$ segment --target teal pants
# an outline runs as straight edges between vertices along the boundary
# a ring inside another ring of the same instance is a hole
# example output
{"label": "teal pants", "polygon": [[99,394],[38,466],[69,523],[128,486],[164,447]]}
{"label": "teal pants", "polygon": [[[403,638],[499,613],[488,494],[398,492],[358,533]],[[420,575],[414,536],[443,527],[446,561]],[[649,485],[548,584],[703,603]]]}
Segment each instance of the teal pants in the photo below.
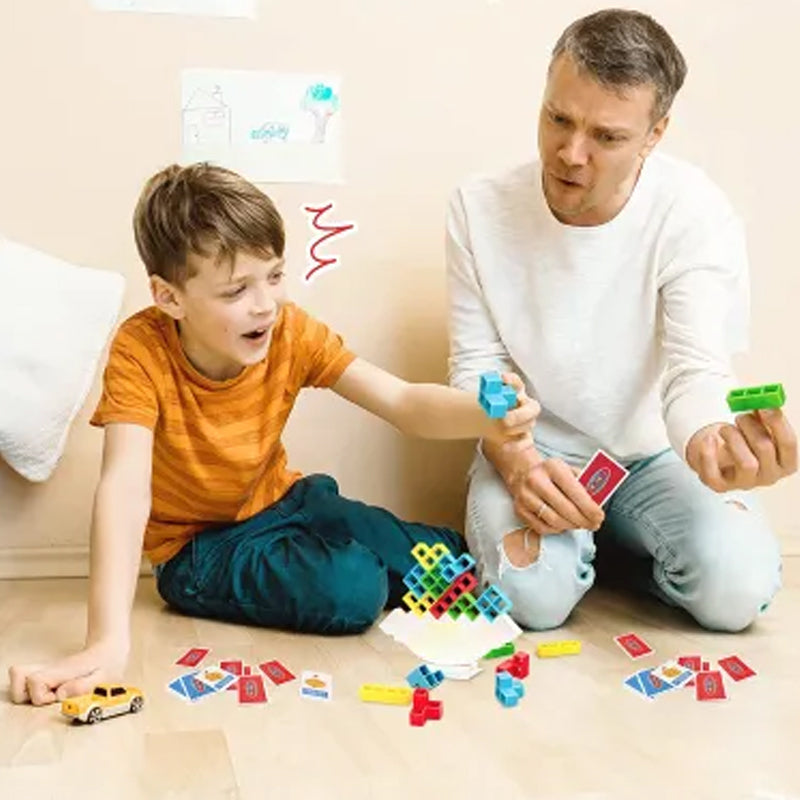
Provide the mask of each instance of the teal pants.
{"label": "teal pants", "polygon": [[460,535],[451,529],[403,521],[384,509],[341,497],[334,479],[325,475],[311,475],[296,482],[284,497],[251,518],[229,526],[209,528],[197,534],[170,560],[156,569],[158,592],[172,608],[189,615],[318,634],[352,634],[370,627],[384,607],[398,606],[406,589],[401,579],[416,562],[410,552],[416,543],[444,543],[456,557],[466,548]]}

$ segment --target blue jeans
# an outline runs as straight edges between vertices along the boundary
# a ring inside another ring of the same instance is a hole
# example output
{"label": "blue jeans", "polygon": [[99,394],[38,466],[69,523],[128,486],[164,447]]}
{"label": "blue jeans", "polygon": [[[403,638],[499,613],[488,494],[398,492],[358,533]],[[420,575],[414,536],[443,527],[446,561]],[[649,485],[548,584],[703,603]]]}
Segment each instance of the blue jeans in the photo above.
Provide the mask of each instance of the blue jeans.
{"label": "blue jeans", "polygon": [[[515,604],[511,614],[520,625],[537,631],[561,626],[595,580],[595,542],[599,543],[598,566],[624,563],[626,576],[637,588],[645,588],[667,603],[686,609],[704,628],[733,632],[747,628],[768,605],[780,587],[781,564],[778,543],[753,493],[733,492],[721,496],[706,487],[672,449],[626,466],[631,473],[604,507],[606,518],[596,534],[586,530],[574,530],[542,537],[539,558],[527,567],[515,567],[508,559],[501,542],[506,534],[526,526],[514,512],[512,498],[492,465],[479,452],[471,468],[467,504],[466,539],[483,581],[497,583]],[[540,447],[543,456],[559,456]]]}
{"label": "blue jeans", "polygon": [[402,521],[386,510],[339,496],[336,480],[326,475],[312,475],[298,481],[281,500],[241,523],[199,531],[172,559],[155,569],[159,594],[169,605],[185,614],[234,622],[320,634],[351,634],[369,628],[384,607],[398,605],[407,590],[401,579],[415,563],[410,551],[417,542],[443,542],[456,556],[465,550],[462,538],[453,530]]}

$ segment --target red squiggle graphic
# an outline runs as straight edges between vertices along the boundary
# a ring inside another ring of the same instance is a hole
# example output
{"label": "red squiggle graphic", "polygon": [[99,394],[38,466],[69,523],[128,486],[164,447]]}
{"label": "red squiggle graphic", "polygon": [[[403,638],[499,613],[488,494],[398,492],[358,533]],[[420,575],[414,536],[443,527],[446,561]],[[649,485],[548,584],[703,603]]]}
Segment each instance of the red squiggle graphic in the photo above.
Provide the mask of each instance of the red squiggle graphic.
{"label": "red squiggle graphic", "polygon": [[316,254],[316,248],[329,239],[356,230],[356,223],[334,224],[320,224],[321,217],[333,208],[333,201],[326,205],[319,207],[304,206],[304,211],[315,215],[311,223],[313,228],[326,233],[309,245],[307,249],[309,259],[313,260],[314,265],[304,276],[304,281],[309,282],[316,273],[327,267],[335,265],[338,261],[338,256],[328,257],[321,257]]}

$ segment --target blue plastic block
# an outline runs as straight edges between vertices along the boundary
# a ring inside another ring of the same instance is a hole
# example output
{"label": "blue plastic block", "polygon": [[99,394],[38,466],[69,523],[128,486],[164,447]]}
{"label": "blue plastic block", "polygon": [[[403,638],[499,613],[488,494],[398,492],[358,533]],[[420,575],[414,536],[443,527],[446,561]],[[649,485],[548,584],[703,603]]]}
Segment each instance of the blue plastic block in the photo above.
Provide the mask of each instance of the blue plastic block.
{"label": "blue plastic block", "polygon": [[410,672],[407,677],[407,681],[412,688],[434,689],[444,681],[444,673],[440,670],[431,670],[427,665],[423,664]]}
{"label": "blue plastic block", "polygon": [[508,411],[515,408],[517,404],[517,395],[516,391],[513,387],[504,384],[502,388],[501,392],[506,402]]}
{"label": "blue plastic block", "polygon": [[425,575],[425,570],[421,565],[417,564],[403,577],[403,582],[416,598],[419,598],[426,593],[426,588],[420,579]]}
{"label": "blue plastic block", "polygon": [[521,680],[515,678],[508,672],[502,671],[496,673],[495,686],[495,695],[499,702],[505,707],[514,707],[524,695],[525,691]]}
{"label": "blue plastic block", "polygon": [[510,611],[513,605],[508,597],[498,588],[493,584],[488,586],[476,601],[476,605],[483,615],[492,623],[499,616]]}
{"label": "blue plastic block", "polygon": [[490,418],[495,419],[503,418],[508,410],[508,405],[505,397],[500,393],[482,394],[479,400],[484,410]]}
{"label": "blue plastic block", "polygon": [[454,581],[461,575],[471,569],[475,566],[475,560],[470,554],[464,553],[457,559],[450,557],[450,561],[446,564],[440,562],[441,574],[450,584]]}
{"label": "blue plastic block", "polygon": [[480,382],[479,393],[480,395],[500,393],[502,391],[503,383],[499,373],[496,371],[487,371],[480,376]]}

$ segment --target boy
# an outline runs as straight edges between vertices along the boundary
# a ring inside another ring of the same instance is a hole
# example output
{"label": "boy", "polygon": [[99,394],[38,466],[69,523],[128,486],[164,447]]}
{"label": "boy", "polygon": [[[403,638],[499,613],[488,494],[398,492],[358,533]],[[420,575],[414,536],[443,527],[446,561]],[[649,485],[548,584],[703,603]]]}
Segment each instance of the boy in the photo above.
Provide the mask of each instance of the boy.
{"label": "boy", "polygon": [[115,336],[104,375],[104,391],[91,423],[106,428],[102,469],[94,504],[86,645],[82,651],[45,668],[11,667],[11,700],[44,704],[89,691],[97,682],[121,677],[128,659],[130,616],[142,547],[154,567],[159,593],[169,605],[186,614],[307,632],[341,634],[365,630],[386,605],[397,605],[404,591],[402,576],[411,566],[410,550],[416,542],[442,542],[457,554],[464,549],[455,531],[404,522],[385,510],[340,497],[334,479],[323,475],[304,477],[289,469],[280,436],[299,390],[306,386],[329,388],[408,433],[429,438],[485,438],[517,449],[532,445],[530,431],[538,410],[515,375],[504,376],[517,390],[518,406],[501,420],[488,419],[473,395],[443,386],[407,383],[354,356],[333,332],[286,299],[284,284],[284,231],[282,218],[268,197],[236,173],[206,164],[163,169],[146,184],[133,215],[136,244],[148,272],[154,305],[126,319]]}

